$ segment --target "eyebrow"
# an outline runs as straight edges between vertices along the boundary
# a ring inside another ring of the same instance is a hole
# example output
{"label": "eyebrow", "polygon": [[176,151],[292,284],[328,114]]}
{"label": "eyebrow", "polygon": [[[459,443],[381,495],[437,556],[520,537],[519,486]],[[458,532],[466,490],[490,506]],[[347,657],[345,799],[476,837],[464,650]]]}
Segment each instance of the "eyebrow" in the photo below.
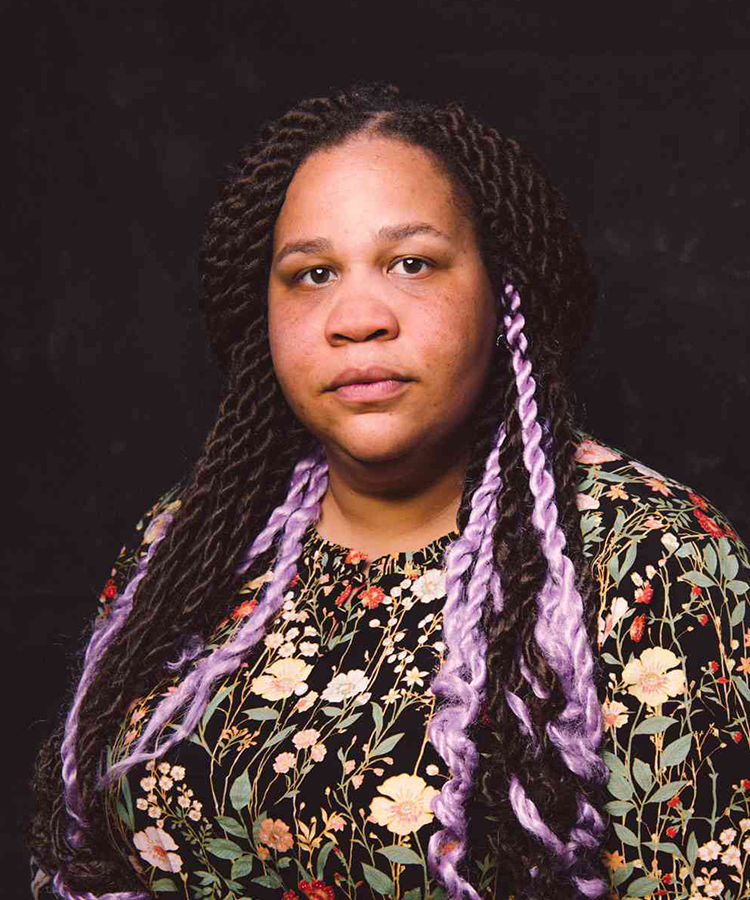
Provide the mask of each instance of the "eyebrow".
{"label": "eyebrow", "polygon": [[[427,234],[449,240],[447,235],[426,222],[409,222],[391,226],[384,226],[377,232],[376,237],[380,242],[390,242],[394,243],[416,235]],[[328,252],[332,251],[332,242],[325,238],[317,237],[318,238],[303,239],[286,243],[273,260],[276,267],[286,256],[296,253],[311,254]]]}

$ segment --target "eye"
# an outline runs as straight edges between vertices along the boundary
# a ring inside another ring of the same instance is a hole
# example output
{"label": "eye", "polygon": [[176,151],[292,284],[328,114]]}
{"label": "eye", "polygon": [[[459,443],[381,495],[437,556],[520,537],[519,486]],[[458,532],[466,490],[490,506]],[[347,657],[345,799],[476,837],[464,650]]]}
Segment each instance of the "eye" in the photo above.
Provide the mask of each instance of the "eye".
{"label": "eye", "polygon": [[[295,276],[294,281],[299,283],[303,283],[319,285],[323,285],[328,283],[329,279],[322,277],[332,273],[330,268],[322,266],[318,266],[304,271]],[[305,283],[304,279],[309,275],[311,276],[311,281]]]}
{"label": "eye", "polygon": [[[421,258],[415,257],[405,257],[395,262],[393,267],[403,264],[405,269],[405,274],[410,275],[418,275],[423,273],[423,267],[433,268],[433,264]],[[415,266],[420,268],[415,270]]]}

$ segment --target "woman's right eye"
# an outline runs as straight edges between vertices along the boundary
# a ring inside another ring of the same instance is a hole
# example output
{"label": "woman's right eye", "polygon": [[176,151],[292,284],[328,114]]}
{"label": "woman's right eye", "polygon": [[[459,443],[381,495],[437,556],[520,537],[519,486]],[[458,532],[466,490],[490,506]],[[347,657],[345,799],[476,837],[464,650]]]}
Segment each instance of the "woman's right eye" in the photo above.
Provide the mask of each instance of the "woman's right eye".
{"label": "woman's right eye", "polygon": [[322,266],[320,267],[314,267],[304,271],[295,276],[294,281],[298,283],[304,283],[304,279],[309,275],[312,279],[311,284],[323,285],[328,283],[328,279],[323,277],[328,274],[331,274],[332,270],[327,267]]}

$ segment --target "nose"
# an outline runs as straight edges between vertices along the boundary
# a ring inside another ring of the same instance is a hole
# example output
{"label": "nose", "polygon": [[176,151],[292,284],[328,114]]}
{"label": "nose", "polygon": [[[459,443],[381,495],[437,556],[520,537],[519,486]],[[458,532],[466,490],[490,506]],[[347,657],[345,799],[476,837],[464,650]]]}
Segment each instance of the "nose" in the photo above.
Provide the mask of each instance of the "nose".
{"label": "nose", "polygon": [[340,345],[347,342],[362,342],[375,339],[384,340],[392,340],[399,334],[398,319],[392,306],[387,299],[387,285],[374,285],[367,279],[355,279],[350,277],[347,284],[341,286],[326,321],[326,338],[331,345]]}

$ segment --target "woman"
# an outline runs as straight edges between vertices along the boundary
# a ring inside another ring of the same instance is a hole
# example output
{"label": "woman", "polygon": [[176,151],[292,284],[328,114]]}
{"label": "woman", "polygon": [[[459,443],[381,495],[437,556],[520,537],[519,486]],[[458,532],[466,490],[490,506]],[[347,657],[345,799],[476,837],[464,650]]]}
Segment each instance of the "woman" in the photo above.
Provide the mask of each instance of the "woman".
{"label": "woman", "polygon": [[442,108],[405,101],[392,86],[371,85],[304,102],[260,130],[211,213],[202,257],[208,335],[227,382],[218,418],[192,474],[152,506],[114,566],[66,720],[40,751],[35,780],[37,812],[28,836],[41,887],[63,897],[403,898],[715,895],[742,882],[743,830],[750,825],[746,646],[743,596],[749,585],[747,551],[726,521],[701,497],[573,428],[567,375],[590,322],[597,287],[562,199],[526,152],[452,103]]}

